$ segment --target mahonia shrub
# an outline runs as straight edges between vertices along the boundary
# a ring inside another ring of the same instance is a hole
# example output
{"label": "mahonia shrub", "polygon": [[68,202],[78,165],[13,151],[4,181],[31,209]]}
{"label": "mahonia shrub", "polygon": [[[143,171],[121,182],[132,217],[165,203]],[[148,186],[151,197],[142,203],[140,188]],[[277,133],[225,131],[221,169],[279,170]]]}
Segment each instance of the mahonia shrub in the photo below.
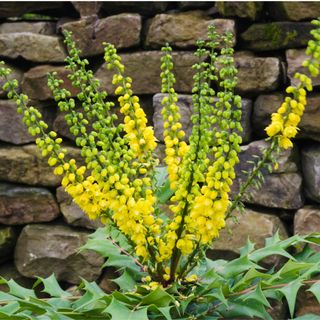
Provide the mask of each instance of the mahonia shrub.
{"label": "mahonia shrub", "polygon": [[[127,74],[115,47],[106,43],[104,57],[107,69],[113,71],[114,93],[117,97],[124,123],[117,124],[118,118],[113,111],[115,104],[88,68],[89,60],[81,58],[81,52],[77,49],[70,33],[64,33],[69,55],[65,61],[72,85],[80,90],[75,99],[62,85],[55,72],[48,76],[48,85],[60,110],[66,113],[65,118],[86,165],[82,165],[69,157],[62,140],[55,131],[49,131],[38,110],[28,104],[28,96],[19,92],[17,80],[9,80],[10,69],[2,67],[0,73],[6,80],[4,87],[8,92],[8,98],[14,100],[31,135],[37,136],[36,143],[56,175],[62,176],[62,185],[90,219],[99,219],[107,226],[97,230],[83,248],[97,251],[107,259],[105,266],[117,267],[122,276],[114,280],[121,290],[107,295],[95,284],[83,280],[82,287],[86,294],[75,297],[61,289],[54,276],[45,279],[39,278],[36,284],[42,283],[45,291],[53,297],[44,301],[37,297],[33,290],[24,289],[13,281],[2,280],[8,287],[10,293],[0,294],[0,316],[6,319],[110,319],[212,319],[248,316],[271,319],[266,309],[271,308],[269,300],[287,300],[291,317],[294,312],[296,296],[300,287],[308,285],[311,292],[320,300],[320,283],[313,279],[320,269],[320,256],[307,245],[320,243],[320,235],[296,236],[281,241],[277,235],[267,240],[265,248],[256,250],[250,241],[240,251],[240,257],[232,261],[207,259],[205,254],[226,224],[226,219],[243,209],[242,197],[249,186],[259,187],[263,181],[262,169],[277,167],[277,155],[281,150],[290,148],[307,103],[306,94],[313,89],[311,78],[304,74],[296,73],[297,85],[286,88],[288,95],[276,113],[272,114],[271,124],[265,129],[268,136],[269,146],[260,157],[255,158],[238,193],[234,197],[230,196],[232,184],[236,177],[235,167],[239,162],[241,138],[241,97],[234,92],[237,82],[237,70],[234,63],[231,32],[220,36],[210,25],[207,40],[198,40],[195,55],[199,60],[194,66],[192,131],[188,142],[180,120],[179,97],[174,88],[175,81],[170,45],[164,47],[161,61],[162,105],[166,168],[160,167],[156,154],[157,140],[137,97],[132,91],[132,80]],[[313,40],[309,41],[307,52],[310,58],[303,63],[314,78],[319,73],[320,39],[320,21],[314,21]],[[265,269],[262,259],[275,254],[283,256],[288,260],[279,270]],[[304,245],[304,249],[294,256],[289,251],[297,245]],[[164,204],[168,205],[170,213],[163,211]]]}

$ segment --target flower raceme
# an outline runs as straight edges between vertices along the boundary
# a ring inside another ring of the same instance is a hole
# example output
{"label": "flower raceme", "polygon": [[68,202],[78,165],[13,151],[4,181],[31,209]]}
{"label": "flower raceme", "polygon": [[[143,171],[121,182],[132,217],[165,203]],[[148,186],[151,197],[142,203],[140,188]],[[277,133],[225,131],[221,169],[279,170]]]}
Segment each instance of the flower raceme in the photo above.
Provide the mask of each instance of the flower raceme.
{"label": "flower raceme", "polygon": [[[112,81],[124,122],[115,126],[117,117],[111,110],[116,104],[108,99],[108,94],[100,87],[100,83],[86,67],[89,62],[81,57],[69,32],[64,33],[69,55],[66,59],[66,67],[70,72],[69,77],[73,86],[80,90],[75,100],[69,91],[61,87],[63,81],[56,78],[56,73],[49,75],[48,84],[60,110],[66,113],[65,119],[70,128],[70,132],[76,137],[75,143],[80,148],[84,164],[79,164],[69,156],[61,138],[54,131],[49,131],[38,110],[28,105],[28,96],[18,92],[18,81],[8,79],[9,69],[0,67],[0,75],[6,79],[4,89],[8,91],[8,97],[16,102],[18,112],[21,113],[31,135],[37,136],[36,143],[54,170],[55,174],[61,176],[64,188],[91,219],[100,219],[116,228],[125,236],[132,247],[132,252],[149,273],[145,280],[151,289],[160,284],[167,285],[178,279],[182,281],[197,281],[196,276],[191,273],[205,250],[219,234],[219,230],[225,226],[226,211],[231,207],[230,189],[236,175],[234,168],[239,161],[241,124],[241,98],[233,93],[237,82],[237,71],[234,65],[232,42],[233,35],[229,33],[220,37],[210,25],[207,40],[198,42],[195,54],[199,61],[193,66],[194,73],[192,131],[188,141],[180,121],[179,97],[174,88],[173,61],[170,46],[164,47],[161,62],[162,93],[164,93],[162,113],[164,124],[165,161],[167,168],[171,195],[168,199],[170,214],[164,214],[160,201],[155,176],[158,160],[154,157],[157,143],[152,126],[148,126],[146,115],[132,89],[132,80],[125,72],[125,68],[113,45],[105,43],[105,55],[106,67],[114,72]],[[277,112],[272,115],[272,122],[265,130],[281,149],[290,148],[298,130],[298,125],[306,105],[306,91],[312,91],[311,79],[297,72],[298,85],[287,87],[288,96]],[[309,42],[307,52],[312,57],[303,64],[309,68],[312,76],[318,75],[319,28],[312,32],[316,39]],[[220,53],[217,49],[221,43],[222,47]]]}

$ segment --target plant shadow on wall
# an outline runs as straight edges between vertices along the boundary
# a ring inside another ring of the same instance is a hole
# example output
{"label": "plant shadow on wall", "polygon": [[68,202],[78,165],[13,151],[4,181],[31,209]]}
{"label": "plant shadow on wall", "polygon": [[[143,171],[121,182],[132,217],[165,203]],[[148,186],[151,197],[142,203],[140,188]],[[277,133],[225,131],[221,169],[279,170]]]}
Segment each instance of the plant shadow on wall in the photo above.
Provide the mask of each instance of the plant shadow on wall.
{"label": "plant shadow on wall", "polygon": [[[131,88],[132,80],[127,75],[115,48],[110,44],[105,44],[105,59],[107,68],[114,71],[113,82],[125,123],[115,126],[117,116],[111,112],[114,106],[91,71],[86,69],[89,61],[81,58],[70,33],[64,33],[69,55],[65,60],[73,86],[81,90],[77,97],[84,110],[80,112],[70,92],[61,86],[63,81],[56,78],[55,73],[49,75],[48,84],[61,111],[66,112],[65,119],[87,165],[79,167],[74,159],[69,159],[61,140],[54,131],[49,131],[38,110],[28,104],[28,96],[18,92],[18,81],[8,79],[11,70],[1,67],[0,73],[6,80],[4,87],[10,99],[14,100],[31,135],[38,136],[36,142],[56,175],[62,176],[62,185],[91,219],[101,219],[106,226],[97,230],[81,250],[94,250],[106,258],[105,266],[117,267],[121,275],[115,281],[120,289],[107,295],[94,283],[83,280],[79,289],[80,295],[75,296],[61,288],[53,275],[47,278],[38,278],[34,287],[41,284],[50,298],[40,299],[33,290],[23,288],[13,281],[0,280],[8,286],[8,293],[0,292],[0,319],[212,319],[246,317],[270,319],[271,302],[286,300],[291,318],[294,314],[296,297],[300,288],[307,288],[320,302],[320,282],[316,280],[320,267],[320,254],[310,248],[309,244],[320,245],[320,232],[304,236],[297,235],[282,241],[277,234],[266,240],[266,247],[256,250],[250,240],[240,251],[240,257],[230,261],[220,260],[212,261],[206,257],[206,250],[210,248],[228,219],[243,211],[244,206],[241,201],[248,186],[260,187],[264,179],[261,170],[277,168],[277,157],[282,150],[293,147],[291,139],[295,137],[306,103],[306,92],[312,90],[311,78],[297,72],[298,85],[286,88],[287,96],[266,129],[268,146],[261,155],[254,158],[237,195],[230,199],[230,188],[236,176],[234,167],[239,161],[241,138],[241,97],[233,93],[238,79],[233,57],[232,34],[218,35],[211,25],[208,30],[208,41],[198,41],[195,54],[199,61],[194,66],[192,133],[188,142],[183,139],[185,135],[179,120],[178,96],[174,89],[175,78],[172,72],[173,66],[170,46],[164,47],[161,68],[163,101],[164,136],[167,168],[160,168],[154,152],[157,144],[152,127],[147,126],[146,116]],[[309,58],[303,65],[309,69],[312,78],[317,76],[319,68],[320,22],[314,21],[313,39],[309,42],[307,50]],[[273,255],[280,255],[286,260],[280,268],[265,268],[264,259]],[[162,209],[164,204],[168,204],[172,214],[168,215]],[[212,89],[213,82],[218,91]]]}

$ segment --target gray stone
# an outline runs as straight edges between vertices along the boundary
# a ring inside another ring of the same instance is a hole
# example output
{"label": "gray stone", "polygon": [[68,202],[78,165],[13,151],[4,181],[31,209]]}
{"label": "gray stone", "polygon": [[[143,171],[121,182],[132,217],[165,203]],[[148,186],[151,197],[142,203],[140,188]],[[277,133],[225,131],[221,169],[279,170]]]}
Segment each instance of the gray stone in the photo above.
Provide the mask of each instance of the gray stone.
{"label": "gray stone", "polygon": [[[279,217],[262,212],[249,209],[245,209],[244,214],[234,213],[238,220],[238,224],[232,219],[228,219],[226,225],[225,229],[221,230],[219,237],[213,243],[212,248],[209,252],[209,256],[215,259],[219,258],[228,259],[232,259],[240,255],[239,249],[246,245],[248,239],[255,244],[255,248],[258,249],[264,247],[266,238],[273,236],[275,232],[279,231],[279,235],[283,239],[288,237],[285,227],[279,218]],[[279,261],[279,257],[273,256],[268,258],[265,262],[274,264]]]}
{"label": "gray stone", "polygon": [[[263,172],[265,181],[259,190],[252,186],[247,189],[243,200],[248,203],[259,205],[272,208],[294,209],[298,209],[302,207],[304,200],[302,194],[302,179],[300,174],[297,170],[298,166],[297,162],[298,158],[296,150],[288,150],[279,155],[279,168],[270,174],[265,169]],[[248,160],[255,160],[252,156],[253,154],[260,155],[262,150],[268,145],[263,141],[256,141],[242,148],[242,151],[239,156],[240,162],[236,167],[237,177],[232,187],[232,193],[237,195],[240,185],[246,181],[247,177],[241,170],[249,171],[252,165],[247,163]]]}
{"label": "gray stone", "polygon": [[244,1],[240,2],[236,1],[220,1],[215,3],[215,5],[218,11],[222,16],[227,17],[234,17],[234,16],[242,18],[248,18],[252,20],[256,20],[259,16],[261,12],[263,7],[263,3],[261,2],[249,1]]}
{"label": "gray stone", "polygon": [[[180,121],[186,134],[186,140],[190,136],[192,128],[191,117],[193,113],[192,100],[192,96],[180,94],[179,97],[178,105],[180,109],[181,118]],[[154,112],[153,119],[155,134],[156,138],[163,143],[163,122],[161,113],[163,108],[161,102],[165,94],[156,94],[153,98],[153,106]],[[251,100],[246,99],[242,99],[242,110],[243,110],[241,123],[244,130],[241,134],[244,142],[249,142],[251,135],[251,131],[250,118],[251,114],[252,104]]]}
{"label": "gray stone", "polygon": [[114,279],[118,277],[119,277],[119,275],[114,268],[109,268],[105,271],[104,271],[99,281],[99,285],[102,290],[107,293],[111,293],[116,290],[118,289],[118,287],[115,282],[111,281]]}
{"label": "gray stone", "polygon": [[[8,280],[12,279],[13,280],[20,285],[26,288],[30,288],[31,289],[34,283],[34,281],[35,280],[24,277],[19,273],[14,264],[12,261],[10,261],[0,265],[0,274],[4,279]],[[9,291],[9,287],[8,286],[4,284],[0,284],[0,291],[4,292],[8,292]]]}
{"label": "gray stone", "polygon": [[182,11],[183,10],[198,9],[203,9],[207,8],[212,7],[212,2],[204,1],[179,1],[178,6],[179,4],[179,9],[180,7]]}
{"label": "gray stone", "polygon": [[23,14],[31,12],[37,12],[42,10],[57,9],[62,8],[64,4],[63,2],[57,2],[59,1],[53,2],[39,2],[41,1],[35,2],[21,2],[18,6],[16,2],[5,1],[0,3],[0,17],[17,17]]}
{"label": "gray stone", "polygon": [[65,69],[65,67],[61,66],[45,65],[41,65],[30,69],[24,74],[23,79],[21,84],[22,90],[30,99],[43,101],[44,100],[52,99],[53,97],[52,93],[47,84],[48,82],[48,73],[57,72],[56,78],[60,79],[64,81],[62,87],[70,91],[72,96],[76,96],[77,93],[79,93],[79,89],[73,87],[70,80],[68,78],[70,71]]}
{"label": "gray stone", "polygon": [[256,57],[249,53],[245,52],[238,52],[235,56],[235,64],[238,69],[238,83],[236,89],[240,94],[253,93],[251,92],[257,93],[271,91],[275,90],[279,86],[281,69],[280,61],[278,58],[270,57]]}
{"label": "gray stone", "polygon": [[[30,185],[51,186],[55,187],[60,185],[61,176],[55,176],[53,173],[53,169],[47,164],[47,160],[41,156],[41,153],[36,145],[31,144],[20,147],[10,146],[0,146],[0,180],[17,183],[21,183]],[[75,158],[78,163],[83,163],[80,153],[80,149],[72,147],[66,147],[67,151],[67,155],[66,159]]]}
{"label": "gray stone", "polygon": [[137,14],[125,13],[117,15],[111,16],[101,19],[94,16],[87,17],[76,21],[68,22],[62,25],[62,30],[72,31],[72,36],[76,43],[78,48],[82,51],[82,56],[90,56],[104,53],[104,49],[103,42],[107,42],[113,44],[117,49],[128,48],[139,45],[140,41],[141,23],[141,16]]}
{"label": "gray stone", "polygon": [[55,119],[53,123],[53,130],[57,132],[60,135],[74,141],[75,139],[74,135],[71,133],[68,125],[65,119],[66,112],[58,112]]}
{"label": "gray stone", "polygon": [[20,57],[35,62],[63,62],[66,56],[66,52],[62,41],[59,37],[25,32],[20,33],[16,33],[0,34],[0,54],[1,56],[13,59]]}
{"label": "gray stone", "polygon": [[58,225],[47,225],[36,224],[26,226],[22,231],[18,239],[15,252],[15,263],[18,270],[24,276],[34,278],[38,276],[43,277],[47,277],[54,273],[57,279],[61,281],[66,281],[73,284],[80,283],[82,277],[89,281],[93,281],[97,279],[101,272],[101,266],[103,262],[103,258],[94,252],[88,251],[78,252],[79,247],[85,244],[89,233],[82,231],[76,231],[66,226]]}
{"label": "gray stone", "polygon": [[[294,220],[294,234],[305,235],[306,235],[313,232],[319,232],[320,228],[320,207],[318,206],[313,206],[309,205],[300,209],[295,213]],[[315,245],[311,245],[312,248],[317,251],[320,251],[320,250],[319,246]]]}
{"label": "gray stone", "polygon": [[[189,12],[184,12],[169,14],[161,14],[157,15],[151,20],[146,39],[146,46],[153,48],[159,48],[163,46],[167,43],[175,47],[182,48],[186,48],[195,46],[197,39],[207,39],[207,30],[209,25],[215,25],[218,34],[223,34],[228,31],[235,34],[235,24],[233,20],[221,19],[212,19],[202,11],[187,11]],[[235,38],[233,43],[235,45]]]}
{"label": "gray stone", "polygon": [[63,187],[58,187],[56,194],[60,209],[67,223],[70,225],[78,227],[83,227],[89,229],[96,229],[104,225],[98,220],[90,220],[84,212],[73,200],[70,195],[65,192]]}
{"label": "gray stone", "polygon": [[[17,113],[17,107],[15,102],[8,100],[0,100],[0,140],[18,145],[23,144],[30,142],[35,141],[35,137],[31,136],[28,132],[28,130],[22,120],[24,116]],[[43,116],[43,120],[51,127],[53,119],[53,113],[51,109],[45,106],[38,105],[37,108]]]}
{"label": "gray stone", "polygon": [[313,18],[316,18],[320,16],[320,2],[316,1],[296,2],[294,1],[281,1],[277,2],[272,2],[269,8],[271,12],[273,19],[282,20],[289,20],[294,21],[309,20]]}
{"label": "gray stone", "polygon": [[[19,86],[23,75],[23,71],[16,67],[11,64],[7,63],[6,62],[3,66],[3,67],[12,69],[11,70],[11,74],[8,76],[8,80],[12,80],[14,79],[18,80]],[[4,80],[6,79],[0,78],[0,98],[8,97],[7,96],[6,90],[5,92],[2,87],[6,81]]]}
{"label": "gray stone", "polygon": [[[302,64],[306,59],[311,58],[306,54],[304,49],[290,49],[286,51],[286,58],[288,67],[287,70],[287,74],[290,80],[291,84],[295,85],[299,82],[298,80],[294,78],[294,76],[296,72],[305,74],[309,74],[308,68],[302,67]],[[315,87],[320,85],[320,75],[316,76],[318,77],[312,78],[312,83]]]}
{"label": "gray stone", "polygon": [[[154,94],[161,91],[161,87],[160,68],[161,64],[160,60],[163,53],[159,51],[142,51],[140,52],[120,54],[122,62],[125,66],[125,74],[129,76],[133,79],[132,87],[135,94]],[[186,93],[191,92],[193,84],[193,78],[194,72],[191,68],[194,63],[198,62],[198,59],[192,53],[185,51],[173,52],[173,61],[175,65],[173,71],[176,77],[176,81],[175,88],[177,92]],[[102,87],[106,89],[109,94],[113,94],[115,88],[112,84],[112,80],[113,72],[106,69],[106,65],[104,63],[97,71],[95,75],[100,81]]]}
{"label": "gray stone", "polygon": [[98,15],[99,12],[102,6],[102,2],[95,1],[85,2],[76,1],[72,1],[72,4],[77,11],[80,15],[81,17],[85,17],[89,16]]}
{"label": "gray stone", "polygon": [[270,23],[252,24],[246,31],[242,33],[240,37],[243,42],[243,46],[247,49],[258,51],[265,51],[282,49],[287,48],[298,48],[306,46],[309,39],[311,39],[310,31],[314,28],[311,23],[282,22],[274,22]]}
{"label": "gray stone", "polygon": [[49,35],[54,35],[56,32],[56,23],[47,21],[42,21],[44,22],[12,22],[4,23],[0,24],[0,34],[16,33],[25,32],[29,32],[38,34]]}
{"label": "gray stone", "polygon": [[107,2],[102,2],[102,7],[103,9],[108,15],[121,12],[135,12],[148,16],[152,16],[157,13],[165,11],[168,6],[168,2],[162,2],[164,1],[159,2],[155,1],[142,1],[138,3],[131,1],[105,1]]}
{"label": "gray stone", "polygon": [[18,225],[32,223],[52,221],[60,215],[59,208],[51,192],[43,188],[33,188],[16,185],[5,184],[1,183],[0,186],[0,223],[7,225]]}
{"label": "gray stone", "polygon": [[[252,120],[254,132],[260,137],[265,137],[266,135],[264,129],[271,121],[271,114],[277,111],[280,106],[284,100],[284,95],[279,93],[274,93],[276,94],[261,95],[257,98],[254,104],[253,112],[253,116]],[[296,138],[310,138],[317,141],[320,141],[320,95],[317,94],[307,95],[307,105],[304,113],[301,119],[299,126],[300,130]]]}
{"label": "gray stone", "polygon": [[8,226],[0,226],[0,263],[1,263],[12,258],[12,256],[16,242],[17,238],[17,234],[16,230],[12,227]]}
{"label": "gray stone", "polygon": [[304,190],[307,197],[319,203],[320,201],[320,144],[315,144],[313,145],[307,145],[302,147],[301,154],[301,158],[302,168],[304,180]]}

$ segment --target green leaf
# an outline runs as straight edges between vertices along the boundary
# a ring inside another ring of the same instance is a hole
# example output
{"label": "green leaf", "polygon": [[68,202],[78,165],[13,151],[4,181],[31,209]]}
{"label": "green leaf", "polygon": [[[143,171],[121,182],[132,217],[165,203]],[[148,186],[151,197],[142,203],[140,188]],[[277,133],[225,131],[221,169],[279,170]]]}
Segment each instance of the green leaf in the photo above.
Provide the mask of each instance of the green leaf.
{"label": "green leaf", "polygon": [[216,299],[220,302],[224,304],[226,306],[228,306],[228,302],[223,293],[221,285],[220,287],[216,289],[216,290],[209,293],[203,296],[204,297],[208,298],[212,297]]}
{"label": "green leaf", "polygon": [[246,245],[241,248],[240,249],[240,256],[242,257],[247,255],[253,251],[255,246],[254,243],[251,242],[249,238],[248,237]]}
{"label": "green leaf", "polygon": [[320,315],[312,314],[305,314],[305,315],[292,319],[294,320],[320,320]]}
{"label": "green leaf", "polygon": [[320,304],[320,279],[319,282],[314,283],[307,291],[309,291],[313,293],[313,294],[316,298],[319,304]]}
{"label": "green leaf", "polygon": [[6,283],[9,287],[9,293],[17,297],[25,299],[29,297],[33,297],[35,298],[36,296],[33,290],[24,288],[15,282],[15,281],[11,279],[8,281],[6,281]]}
{"label": "green leaf", "polygon": [[137,283],[134,279],[134,277],[129,270],[125,269],[125,270],[121,276],[117,278],[112,280],[114,282],[119,286],[122,291],[132,291],[135,287]]}
{"label": "green leaf", "polygon": [[[158,307],[154,305],[150,305],[147,310],[157,314],[160,314],[161,318],[158,319],[161,319],[172,320],[172,318],[170,314],[170,309],[171,311],[172,306],[164,307]],[[162,317],[163,315],[164,317],[164,318]]]}
{"label": "green leaf", "polygon": [[161,187],[159,187],[155,194],[160,204],[165,204],[171,198],[174,193],[175,192],[170,189],[170,182],[168,179],[165,184]]}
{"label": "green leaf", "polygon": [[59,297],[70,296],[72,295],[68,292],[63,290],[60,286],[53,273],[52,275],[47,278],[43,278],[39,277],[37,278],[40,279],[44,286],[43,292],[47,293],[52,297]]}
{"label": "green leaf", "polygon": [[137,310],[131,310],[125,306],[122,302],[119,302],[114,296],[109,306],[102,312],[111,314],[111,319],[116,320],[144,320],[148,320],[147,311],[147,306]]}
{"label": "green leaf", "polygon": [[154,179],[155,181],[155,187],[158,188],[164,185],[166,182],[168,178],[167,166],[159,166],[157,167],[156,167],[154,171],[155,171]]}
{"label": "green leaf", "polygon": [[271,306],[267,299],[266,298],[261,288],[261,283],[259,283],[254,291],[251,292],[245,295],[243,295],[240,297],[239,297],[242,301],[246,302],[248,300],[252,300],[261,303],[267,307],[271,308]]}
{"label": "green leaf", "polygon": [[299,272],[306,269],[309,269],[315,264],[311,263],[297,262],[292,260],[288,260],[282,268],[278,272],[281,277],[288,277],[290,276],[299,274]]}
{"label": "green leaf", "polygon": [[297,294],[301,286],[303,286],[302,282],[298,279],[296,280],[289,283],[289,284],[282,288],[278,289],[276,289],[277,291],[282,293],[285,297],[288,303],[290,313],[291,317],[293,317],[295,306]]}
{"label": "green leaf", "polygon": [[170,302],[176,301],[175,300],[175,299],[163,289],[159,287],[156,288],[156,289],[144,297],[143,297],[141,301],[141,305],[149,305],[153,304],[157,306],[158,307],[165,307],[169,306]]}

